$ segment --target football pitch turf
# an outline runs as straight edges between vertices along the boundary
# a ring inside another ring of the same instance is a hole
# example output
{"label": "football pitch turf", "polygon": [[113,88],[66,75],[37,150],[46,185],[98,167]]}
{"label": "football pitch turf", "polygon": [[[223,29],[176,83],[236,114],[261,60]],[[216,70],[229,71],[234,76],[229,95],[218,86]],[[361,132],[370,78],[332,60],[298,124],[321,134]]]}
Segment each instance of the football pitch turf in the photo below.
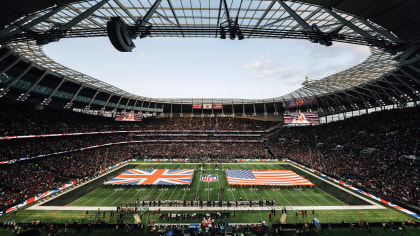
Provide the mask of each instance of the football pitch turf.
{"label": "football pitch turf", "polygon": [[[374,222],[417,220],[416,219],[392,208],[376,209],[343,209],[349,206],[368,206],[372,204],[341,189],[336,184],[332,185],[291,164],[285,163],[272,163],[220,164],[217,171],[214,164],[207,164],[202,171],[198,164],[167,163],[133,163],[128,166],[118,170],[109,175],[107,179],[117,175],[127,169],[195,169],[194,177],[190,186],[152,186],[148,187],[134,186],[109,186],[101,187],[100,183],[90,187],[88,191],[80,187],[42,205],[45,206],[57,206],[55,210],[35,210],[20,209],[17,214],[10,214],[0,217],[0,220],[13,219],[19,222],[30,222],[35,219],[40,219],[44,222],[64,223],[73,220],[79,220],[94,216],[93,212],[87,217],[84,210],[61,210],[58,206],[64,207],[113,207],[130,202],[134,202],[138,199],[148,201],[181,200],[192,201],[198,192],[201,201],[217,201],[219,188],[224,188],[223,201],[256,200],[274,200],[277,207],[310,206],[339,207],[334,210],[316,210],[315,217],[324,223],[329,222],[336,223],[343,222],[356,222],[360,220]],[[266,187],[230,187],[227,182],[224,169],[274,170],[291,170],[314,183],[316,187],[292,188],[281,188],[273,189]],[[270,222],[268,216],[269,210],[249,211],[235,211],[235,215],[231,209],[231,219],[218,219],[234,223],[260,222],[264,220],[270,223],[279,222],[280,218],[279,212]],[[290,209],[285,222],[291,224],[312,221],[312,212],[308,210],[308,217],[295,216],[296,211]],[[181,221],[175,222],[160,220],[158,216],[148,212],[144,220],[152,220],[164,223],[184,223],[200,221]],[[218,181],[212,182],[201,182],[200,178],[202,174],[218,174]],[[108,211],[104,220],[110,223],[116,223],[118,217],[111,218]],[[134,223],[133,214],[126,214],[123,222]],[[175,213],[184,213],[175,207],[169,211]],[[218,212],[215,210],[205,210],[209,212]],[[78,191],[85,191],[78,194],[74,193]]]}
{"label": "football pitch turf", "polygon": [[[226,178],[224,169],[252,169],[259,170],[282,169],[288,169],[289,165],[257,164],[247,165],[243,164],[231,165],[232,164],[221,165],[219,170],[215,170],[214,165],[209,164],[204,167],[204,171],[201,171],[199,165],[175,164],[158,164],[154,165],[144,165],[132,166],[138,169],[152,168],[171,169],[178,169],[191,168],[196,169],[191,186],[144,187],[134,186],[112,186],[99,188],[83,197],[69,204],[71,206],[116,206],[122,203],[130,202],[138,200],[154,201],[163,200],[184,200],[189,201],[193,200],[198,192],[201,201],[217,201],[219,188],[224,188],[223,201],[239,201],[241,198],[243,201],[254,200],[275,200],[277,206],[310,206],[346,205],[346,203],[336,198],[317,187],[311,188],[285,188],[273,189],[265,187],[229,187]],[[218,174],[218,181],[212,182],[201,182],[200,178],[202,174]]]}

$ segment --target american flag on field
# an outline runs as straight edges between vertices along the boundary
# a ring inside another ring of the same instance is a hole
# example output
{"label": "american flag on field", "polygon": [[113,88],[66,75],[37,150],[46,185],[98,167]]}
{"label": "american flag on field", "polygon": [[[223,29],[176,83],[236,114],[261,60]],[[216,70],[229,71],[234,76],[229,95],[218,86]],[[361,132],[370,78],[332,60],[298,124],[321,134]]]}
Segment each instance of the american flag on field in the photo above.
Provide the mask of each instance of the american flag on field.
{"label": "american flag on field", "polygon": [[269,185],[284,186],[311,186],[315,185],[308,180],[298,175],[292,171],[288,170],[226,170],[226,175],[229,185],[264,185],[271,186]]}
{"label": "american flag on field", "polygon": [[218,181],[218,175],[216,174],[208,174],[204,175],[201,175],[201,181],[206,182],[214,182]]}
{"label": "american flag on field", "polygon": [[105,184],[110,185],[190,185],[194,174],[194,170],[190,169],[131,169],[122,173],[109,181],[105,182]]}

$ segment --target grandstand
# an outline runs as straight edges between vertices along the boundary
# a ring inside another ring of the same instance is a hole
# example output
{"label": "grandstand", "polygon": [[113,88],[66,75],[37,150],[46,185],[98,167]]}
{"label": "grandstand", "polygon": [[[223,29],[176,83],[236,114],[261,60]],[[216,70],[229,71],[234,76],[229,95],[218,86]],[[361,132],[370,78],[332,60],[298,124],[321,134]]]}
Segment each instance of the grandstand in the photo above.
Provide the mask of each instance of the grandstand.
{"label": "grandstand", "polygon": [[[419,2],[402,0],[337,0],[329,1],[307,0],[252,0],[189,1],[179,0],[91,0],[39,1],[17,0],[0,3],[0,232],[7,235],[19,232],[50,234],[92,232],[99,234],[141,234],[152,233],[214,235],[240,233],[253,235],[325,232],[336,236],[349,233],[389,235],[400,234],[417,235],[420,231],[420,126],[420,39]],[[43,46],[62,38],[107,37],[117,50],[128,53],[134,48],[134,39],[148,37],[199,37],[236,40],[271,39],[301,39],[328,47],[337,42],[368,46],[371,54],[360,64],[321,79],[305,81],[300,88],[287,94],[265,99],[183,98],[162,98],[165,94],[149,97],[131,93],[60,64],[49,57],[43,50]]]}

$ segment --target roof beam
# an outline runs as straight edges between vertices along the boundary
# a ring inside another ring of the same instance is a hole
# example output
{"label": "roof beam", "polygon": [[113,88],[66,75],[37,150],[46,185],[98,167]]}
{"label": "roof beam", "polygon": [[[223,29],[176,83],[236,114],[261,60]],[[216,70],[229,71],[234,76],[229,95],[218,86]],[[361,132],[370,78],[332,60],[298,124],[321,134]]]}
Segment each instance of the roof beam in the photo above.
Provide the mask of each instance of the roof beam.
{"label": "roof beam", "polygon": [[264,12],[256,24],[255,28],[258,28],[261,23],[264,19],[268,13],[272,8],[274,5],[276,1],[274,0],[272,0],[270,4]]}
{"label": "roof beam", "polygon": [[70,29],[85,19],[91,15],[109,1],[110,0],[102,0],[76,17],[62,26],[65,29]]}
{"label": "roof beam", "polygon": [[394,42],[398,43],[399,42],[403,42],[398,38],[396,37],[388,31],[381,29],[375,26],[366,20],[364,19],[360,19],[358,18],[359,22],[360,21],[367,26],[372,30],[377,33],[386,38]]}
{"label": "roof beam", "polygon": [[330,9],[328,8],[322,8],[328,13],[339,21],[345,26],[349,27],[352,30],[365,38],[372,38],[372,36],[368,33],[352,23],[352,22],[347,20],[341,16]]}
{"label": "roof beam", "polygon": [[303,19],[292,9],[282,0],[277,0],[278,3],[287,11],[290,16],[294,18],[295,21],[306,31],[307,31],[311,32],[312,30],[311,26]]}
{"label": "roof beam", "polygon": [[288,19],[292,17],[290,15],[285,17],[279,18],[279,19],[272,22],[266,24],[260,27],[262,28],[270,26],[283,21]]}
{"label": "roof beam", "polygon": [[156,0],[155,2],[146,14],[141,20],[141,24],[143,27],[144,23],[143,22],[151,23],[149,21],[153,15],[156,11],[160,4],[162,0]]}
{"label": "roof beam", "polygon": [[[172,4],[171,0],[167,0],[168,4],[175,19],[176,23],[178,26],[178,27],[182,28],[181,27],[180,23],[178,19],[178,16],[177,16]],[[181,29],[181,33],[184,38],[184,35]]]}
{"label": "roof beam", "polygon": [[7,29],[7,28],[1,31],[0,30],[0,35],[3,34],[9,35],[13,34],[17,34],[21,33],[46,20],[50,17],[54,15],[63,9],[64,9],[64,6],[57,6],[49,12],[39,17],[24,25],[20,26],[17,24],[12,26],[14,26],[15,27],[9,26],[12,28]]}
{"label": "roof beam", "polygon": [[134,18],[134,14],[133,16],[130,11],[123,5],[121,3],[119,0],[114,0],[115,3],[130,17],[133,21],[133,22],[137,22],[135,21],[137,20],[135,16]]}

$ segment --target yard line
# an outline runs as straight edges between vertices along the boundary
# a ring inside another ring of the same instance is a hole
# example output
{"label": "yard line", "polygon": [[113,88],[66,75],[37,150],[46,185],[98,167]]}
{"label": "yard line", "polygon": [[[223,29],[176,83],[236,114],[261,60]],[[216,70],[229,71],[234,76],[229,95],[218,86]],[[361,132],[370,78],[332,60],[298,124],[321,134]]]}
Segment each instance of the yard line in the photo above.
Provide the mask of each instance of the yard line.
{"label": "yard line", "polygon": [[[111,204],[118,203],[118,201],[121,197],[123,201],[124,199],[123,195],[124,196],[130,191],[125,191],[125,193],[121,195],[112,202]],[[127,200],[126,202],[128,202]]]}
{"label": "yard line", "polygon": [[175,189],[172,193],[169,199],[167,200],[172,200],[172,197],[174,193],[175,193],[178,186],[177,184],[175,188]]}
{"label": "yard line", "polygon": [[[197,188],[195,196],[197,196],[197,194],[199,190],[199,186],[201,181],[200,182],[200,177],[199,178],[199,180],[197,181],[199,181],[197,185]],[[201,170],[197,169],[198,174],[199,175],[197,176],[201,176],[200,171]]]}
{"label": "yard line", "polygon": [[117,193],[117,191],[113,191],[112,193],[107,196],[109,197],[104,198],[101,202],[100,200],[101,204],[103,201],[105,204],[106,201],[104,200],[106,200],[112,196],[116,193]]}
{"label": "yard line", "polygon": [[100,188],[96,189],[93,191],[87,194],[80,197],[69,204],[70,205],[76,204],[77,202],[83,198],[88,196],[88,195],[92,194],[97,191],[100,190],[98,189]]}

